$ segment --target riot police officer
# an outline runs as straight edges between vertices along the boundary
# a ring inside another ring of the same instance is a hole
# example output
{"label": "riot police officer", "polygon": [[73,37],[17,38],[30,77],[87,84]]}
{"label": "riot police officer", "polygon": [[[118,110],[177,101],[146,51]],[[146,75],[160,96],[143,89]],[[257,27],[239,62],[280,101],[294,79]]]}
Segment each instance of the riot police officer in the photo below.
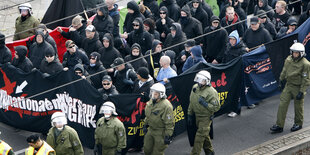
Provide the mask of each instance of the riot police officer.
{"label": "riot police officer", "polygon": [[84,153],[83,148],[78,135],[76,131],[74,129],[67,125],[67,119],[64,113],[62,112],[55,112],[51,117],[51,122],[52,128],[49,130],[46,141],[56,152],[57,155],[69,155],[67,154],[74,155],[84,155]]}
{"label": "riot police officer", "polygon": [[[219,100],[218,93],[211,85],[211,76],[208,71],[202,70],[195,75],[194,81],[198,83],[194,84],[190,96],[190,102],[188,110],[188,121],[189,125],[196,123],[197,129],[198,127],[195,137],[194,145],[191,154],[194,155],[200,155],[202,147],[204,150],[206,155],[213,155],[214,152],[209,134],[212,121],[213,114],[220,109],[220,104]],[[195,116],[197,122],[193,122]]]}
{"label": "riot police officer", "polygon": [[144,151],[145,155],[163,155],[165,150],[171,142],[175,124],[173,112],[173,107],[169,100],[166,99],[166,89],[164,85],[160,83],[154,83],[150,89],[150,96],[151,100],[147,104],[145,108],[145,116],[146,114],[144,129],[145,136],[144,139]]}
{"label": "riot police officer", "polygon": [[310,85],[309,70],[309,61],[305,57],[306,54],[304,45],[300,43],[294,43],[290,48],[291,54],[286,58],[284,66],[282,71],[280,77],[279,87],[283,90],[280,97],[280,103],[278,109],[277,116],[277,120],[276,124],[271,127],[270,129],[272,133],[278,133],[283,132],[283,128],[285,123],[285,120],[289,104],[291,99],[294,99],[294,105],[295,113],[294,124],[291,130],[293,132],[301,129],[303,124],[304,100],[304,95],[305,97],[307,87]]}
{"label": "riot police officer", "polygon": [[115,106],[112,102],[108,101],[103,104],[100,109],[99,114],[104,114],[104,116],[99,119],[97,123],[97,127],[95,131],[95,148],[94,152],[99,154],[106,155],[113,155],[125,148],[126,148],[126,131],[124,126],[122,122],[116,117],[117,115]]}

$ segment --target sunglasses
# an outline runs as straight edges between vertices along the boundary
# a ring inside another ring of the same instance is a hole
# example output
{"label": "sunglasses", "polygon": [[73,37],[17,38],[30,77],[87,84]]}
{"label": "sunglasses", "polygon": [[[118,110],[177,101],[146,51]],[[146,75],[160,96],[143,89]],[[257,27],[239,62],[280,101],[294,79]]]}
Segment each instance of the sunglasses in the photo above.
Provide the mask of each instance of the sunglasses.
{"label": "sunglasses", "polygon": [[166,14],[166,12],[160,12],[160,14]]}
{"label": "sunglasses", "polygon": [[78,75],[82,74],[82,72],[78,71],[76,71],[75,74]]}
{"label": "sunglasses", "polygon": [[69,48],[73,48],[75,46],[69,46],[71,47],[67,47]]}
{"label": "sunglasses", "polygon": [[96,60],[96,58],[89,58],[92,60]]}
{"label": "sunglasses", "polygon": [[50,58],[54,56],[52,55],[48,55],[44,57]]}
{"label": "sunglasses", "polygon": [[138,27],[140,25],[138,24],[131,24],[135,27]]}
{"label": "sunglasses", "polygon": [[103,83],[103,85],[110,85],[110,83]]}
{"label": "sunglasses", "polygon": [[200,3],[198,1],[194,1],[193,3]]}

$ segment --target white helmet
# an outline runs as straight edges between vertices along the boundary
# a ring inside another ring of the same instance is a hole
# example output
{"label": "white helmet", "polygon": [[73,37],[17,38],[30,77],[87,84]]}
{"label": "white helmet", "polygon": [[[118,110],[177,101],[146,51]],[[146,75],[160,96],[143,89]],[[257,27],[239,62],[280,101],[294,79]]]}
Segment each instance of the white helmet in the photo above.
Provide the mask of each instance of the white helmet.
{"label": "white helmet", "polygon": [[150,89],[150,94],[152,99],[152,96],[153,92],[158,92],[160,94],[160,98],[166,98],[166,89],[164,85],[160,83],[156,83],[152,85]]}
{"label": "white helmet", "polygon": [[196,75],[194,79],[194,81],[200,84],[203,84],[201,83],[205,82],[205,85],[209,85],[210,87],[211,83],[211,75],[208,71],[204,70],[200,71],[196,74]]}
{"label": "white helmet", "polygon": [[116,112],[116,110],[115,106],[112,102],[108,101],[104,103],[101,107],[99,111],[99,114],[110,113],[114,115],[118,115]]}
{"label": "white helmet", "polygon": [[18,8],[21,14],[21,10],[28,10],[31,15],[32,13],[32,7],[30,3],[26,3],[19,5]]}
{"label": "white helmet", "polygon": [[56,124],[60,124],[65,125],[67,124],[67,119],[65,113],[61,112],[55,112],[51,117],[51,124],[54,128]]}
{"label": "white helmet", "polygon": [[305,50],[305,46],[301,43],[297,42],[293,44],[290,48],[291,55],[293,52],[300,52],[300,57],[302,57],[306,56]]}

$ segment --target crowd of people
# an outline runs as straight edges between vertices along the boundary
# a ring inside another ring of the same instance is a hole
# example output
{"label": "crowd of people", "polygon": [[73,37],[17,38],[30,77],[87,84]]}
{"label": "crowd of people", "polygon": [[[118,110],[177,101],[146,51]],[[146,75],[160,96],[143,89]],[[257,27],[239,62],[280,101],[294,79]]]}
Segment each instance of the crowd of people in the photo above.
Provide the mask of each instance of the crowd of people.
{"label": "crowd of people", "polygon": [[[33,40],[29,39],[26,46],[14,46],[15,56],[12,60],[11,51],[5,46],[4,35],[0,34],[0,64],[9,63],[27,73],[31,72],[35,69],[39,70],[45,76],[50,76],[62,71],[73,71],[77,75],[86,80],[101,93],[104,100],[108,101],[109,96],[117,94],[129,93],[142,94],[145,102],[151,100],[150,93],[151,87],[157,82],[165,85],[169,84],[169,78],[174,77],[184,72],[199,62],[206,62],[215,64],[226,63],[264,44],[283,37],[292,32],[310,17],[310,3],[302,2],[303,10],[300,5],[287,6],[288,1],[279,0],[275,1],[259,0],[218,0],[220,11],[219,16],[214,15],[210,6],[203,0],[164,0],[158,5],[157,0],[144,0],[139,3],[133,1],[127,2],[127,12],[122,29],[124,33],[120,33],[120,14],[115,0],[106,0],[98,5],[96,15],[93,20],[85,20],[79,15],[72,19],[72,23],[67,33],[58,26],[57,31],[64,37],[68,39],[64,44],[67,50],[64,54],[62,63],[59,59],[55,40],[50,36],[46,25],[40,23],[32,14],[32,8],[29,3],[23,4],[18,7],[21,15],[16,19],[14,40],[22,39],[35,35]],[[249,26],[246,20],[248,15],[253,13],[254,17],[250,18]],[[235,117],[237,112],[232,112],[229,116]],[[300,17],[294,16],[301,13]],[[208,124],[211,122],[203,122]]]}

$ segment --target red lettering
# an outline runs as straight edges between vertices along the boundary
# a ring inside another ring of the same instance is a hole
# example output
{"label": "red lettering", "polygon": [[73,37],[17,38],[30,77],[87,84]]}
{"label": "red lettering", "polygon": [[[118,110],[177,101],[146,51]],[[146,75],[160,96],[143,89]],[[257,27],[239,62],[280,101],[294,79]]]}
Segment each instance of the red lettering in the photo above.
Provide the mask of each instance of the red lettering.
{"label": "red lettering", "polygon": [[212,87],[216,88],[216,86],[215,82],[211,82]]}
{"label": "red lettering", "polygon": [[226,76],[224,72],[223,72],[221,77],[222,81],[222,86],[224,86],[228,83],[225,81],[226,77]]}
{"label": "red lettering", "polygon": [[32,112],[32,116],[40,116],[40,113],[38,112]]}
{"label": "red lettering", "polygon": [[220,87],[221,85],[221,80],[217,80],[217,87]]}

